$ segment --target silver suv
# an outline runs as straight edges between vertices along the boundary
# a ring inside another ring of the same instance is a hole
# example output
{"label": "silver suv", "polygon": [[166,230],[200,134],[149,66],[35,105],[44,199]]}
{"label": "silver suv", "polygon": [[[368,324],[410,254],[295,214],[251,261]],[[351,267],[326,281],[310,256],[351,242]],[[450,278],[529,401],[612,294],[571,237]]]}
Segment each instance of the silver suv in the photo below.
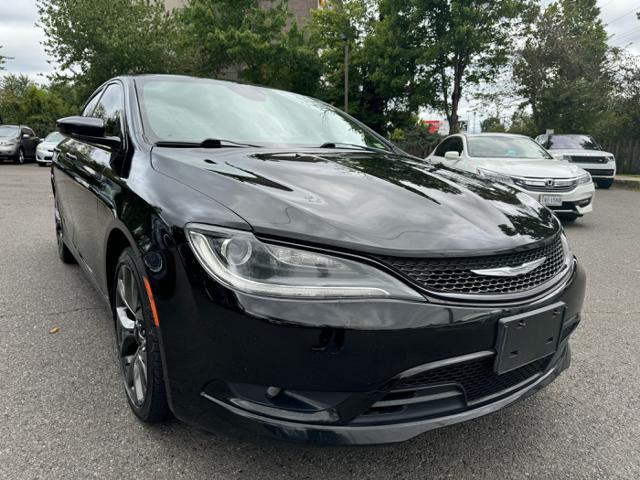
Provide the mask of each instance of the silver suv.
{"label": "silver suv", "polygon": [[591,136],[579,134],[546,134],[537,136],[535,140],[551,153],[556,158],[579,164],[580,167],[589,172],[599,188],[607,189],[611,187],[616,173],[616,164],[614,154],[604,151]]}

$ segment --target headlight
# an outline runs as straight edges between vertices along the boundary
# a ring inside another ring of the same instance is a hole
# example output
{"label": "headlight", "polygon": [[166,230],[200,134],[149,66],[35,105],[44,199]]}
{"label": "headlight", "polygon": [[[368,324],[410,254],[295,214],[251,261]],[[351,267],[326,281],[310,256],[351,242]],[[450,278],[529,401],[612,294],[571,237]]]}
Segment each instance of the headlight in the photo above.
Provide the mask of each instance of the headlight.
{"label": "headlight", "polygon": [[564,232],[561,235],[561,239],[566,262],[569,263],[573,256],[568,240]]}
{"label": "headlight", "polygon": [[208,274],[227,287],[244,293],[275,297],[318,299],[341,298],[391,298],[424,301],[424,297],[397,279],[374,267],[356,261],[294,248],[263,243],[249,233],[197,224],[188,224],[186,230],[188,240],[199,262]]}
{"label": "headlight", "polygon": [[613,155],[611,155],[607,157],[609,163],[610,162],[615,162],[615,156]]}
{"label": "headlight", "polygon": [[565,161],[567,161],[571,162],[572,160],[572,156],[570,155],[562,155],[562,159]]}
{"label": "headlight", "polygon": [[493,181],[509,184],[513,184],[514,182],[512,178],[506,175],[491,171],[480,168],[477,168],[476,172],[479,176],[488,180]]}
{"label": "headlight", "polygon": [[577,181],[578,185],[582,185],[592,183],[592,179],[590,174],[588,172],[583,175],[579,177],[578,177]]}

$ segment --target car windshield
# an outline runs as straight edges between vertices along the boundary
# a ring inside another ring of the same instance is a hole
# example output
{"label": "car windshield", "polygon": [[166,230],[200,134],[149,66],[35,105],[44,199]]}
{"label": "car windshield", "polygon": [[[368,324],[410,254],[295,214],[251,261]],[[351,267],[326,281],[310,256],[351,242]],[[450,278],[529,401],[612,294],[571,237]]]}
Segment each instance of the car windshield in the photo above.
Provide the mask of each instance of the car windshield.
{"label": "car windshield", "polygon": [[15,137],[17,137],[19,133],[19,128],[16,126],[11,126],[3,125],[5,126],[0,126],[0,138]]}
{"label": "car windshield", "polygon": [[540,145],[531,139],[523,137],[493,136],[486,136],[471,136],[467,138],[469,153],[470,157],[486,158],[543,159],[553,159]]}
{"label": "car windshield", "polygon": [[360,146],[389,149],[374,133],[359,125],[342,112],[318,100],[292,93],[271,89],[213,80],[188,78],[166,78],[141,77],[136,80],[145,133],[153,142],[201,142],[208,139],[214,139],[263,146],[312,146],[317,147],[327,144]]}
{"label": "car windshield", "polygon": [[44,138],[44,142],[48,142],[53,143],[60,142],[64,138],[62,134],[58,132],[52,132]]}
{"label": "car windshield", "polygon": [[552,149],[571,149],[594,150],[601,150],[601,147],[597,144],[593,138],[587,135],[550,135],[547,144],[547,148]]}

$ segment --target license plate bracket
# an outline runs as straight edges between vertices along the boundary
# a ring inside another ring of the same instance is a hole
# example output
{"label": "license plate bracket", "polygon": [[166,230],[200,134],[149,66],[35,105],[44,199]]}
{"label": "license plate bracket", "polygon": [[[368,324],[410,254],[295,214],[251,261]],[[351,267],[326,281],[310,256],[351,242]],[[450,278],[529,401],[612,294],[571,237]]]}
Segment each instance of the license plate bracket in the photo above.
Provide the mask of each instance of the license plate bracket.
{"label": "license plate bracket", "polygon": [[496,346],[497,353],[494,369],[500,375],[552,354],[557,350],[566,309],[566,305],[562,301],[537,310],[499,319]]}
{"label": "license plate bracket", "polygon": [[559,195],[540,195],[540,203],[545,206],[562,206],[562,197]]}

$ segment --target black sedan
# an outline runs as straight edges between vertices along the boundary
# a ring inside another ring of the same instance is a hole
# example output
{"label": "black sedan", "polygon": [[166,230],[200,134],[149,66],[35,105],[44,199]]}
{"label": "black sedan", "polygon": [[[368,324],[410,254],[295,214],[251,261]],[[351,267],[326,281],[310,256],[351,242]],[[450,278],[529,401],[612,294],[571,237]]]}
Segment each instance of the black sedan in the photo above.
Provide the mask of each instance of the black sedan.
{"label": "black sedan", "polygon": [[88,101],[81,116],[60,119],[59,130],[67,137],[55,150],[52,173],[59,254],[63,262],[77,261],[112,309],[123,382],[129,405],[142,421],[163,421],[171,412],[179,419],[211,429],[238,424],[261,433],[297,442],[331,444],[367,444],[403,441],[428,430],[486,415],[534,393],[555,379],[570,363],[569,335],[579,323],[586,277],[572,254],[561,227],[551,212],[517,189],[412,158],[348,115],[319,101],[283,91],[199,78],[157,75],[115,78],[100,87]]}

